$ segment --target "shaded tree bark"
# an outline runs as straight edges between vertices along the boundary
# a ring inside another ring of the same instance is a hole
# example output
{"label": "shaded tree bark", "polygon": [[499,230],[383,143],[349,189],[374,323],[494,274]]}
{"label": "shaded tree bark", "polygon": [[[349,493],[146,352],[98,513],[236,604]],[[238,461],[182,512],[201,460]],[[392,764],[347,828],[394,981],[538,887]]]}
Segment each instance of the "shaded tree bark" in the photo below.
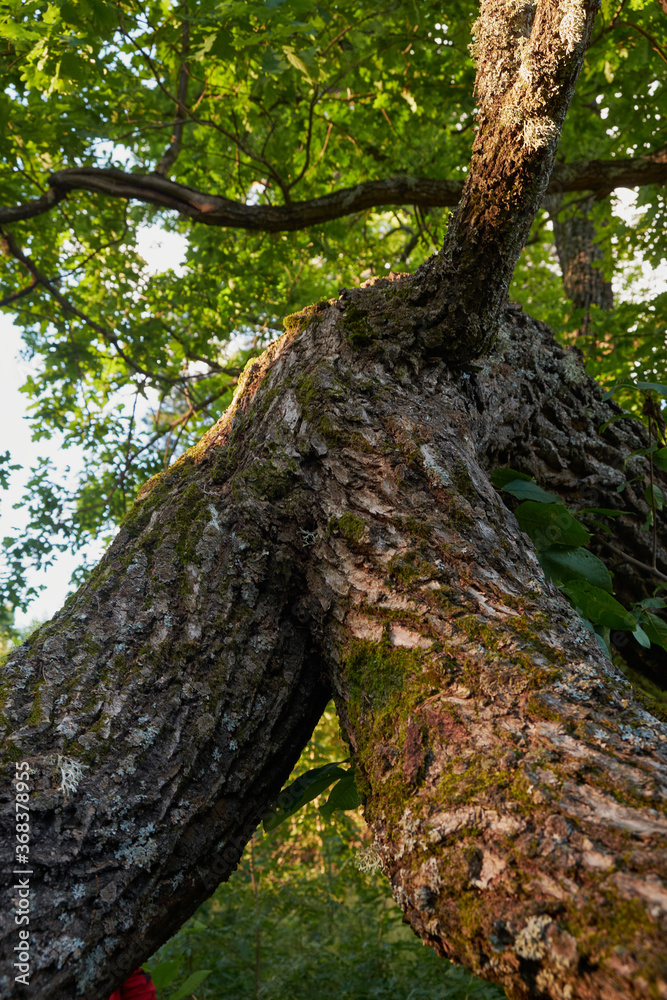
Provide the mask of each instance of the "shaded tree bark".
{"label": "shaded tree bark", "polygon": [[[582,390],[585,380],[575,352],[568,356],[556,345],[545,354],[531,346],[533,322],[518,312],[512,343],[522,344],[520,352],[509,342],[501,348],[508,366],[490,363],[474,376],[475,388],[482,406],[477,433],[482,462],[487,470],[508,465],[533,476],[539,484],[560,496],[565,505],[575,509],[598,507],[627,512],[613,521],[613,535],[595,529],[591,548],[615,574],[614,586],[619,600],[626,606],[651,596],[658,585],[667,581],[667,554],[662,537],[658,536],[657,571],[653,570],[652,532],[641,529],[647,516],[644,493],[651,480],[645,458],[627,456],[650,446],[647,429],[631,419],[613,423],[600,435],[598,431],[609,419],[609,404],[593,399]],[[629,666],[663,689],[667,686],[667,653],[657,645],[645,650],[625,632],[614,632],[611,639]],[[569,378],[556,377],[559,366],[555,358],[567,358]],[[531,373],[528,380],[517,385],[514,373],[517,367]],[[574,412],[578,415],[576,427],[571,423]],[[627,479],[628,484],[620,494],[618,490]],[[611,407],[617,417],[621,408]]]}
{"label": "shaded tree bark", "polygon": [[[4,736],[6,777],[17,760],[30,764],[32,997],[102,997],[174,930],[232,869],[269,800],[276,794],[333,688],[392,888],[413,927],[440,951],[504,985],[514,997],[634,997],[665,982],[664,949],[665,769],[667,727],[648,714],[607,661],[560,594],[545,583],[530,546],[483,473],[510,422],[533,426],[550,402],[533,385],[557,388],[561,435],[577,437],[597,465],[602,486],[634,432],[614,426],[617,443],[599,442],[592,424],[613,412],[571,354],[555,346],[543,328],[510,309],[505,312],[497,356],[473,373],[375,341],[360,348],[346,296],[290,319],[289,332],[246,370],[234,405],[193,451],[147,486],[99,569],[57,617],[12,656],[5,670]],[[26,868],[15,861],[13,787],[3,782],[3,873]],[[17,891],[2,917],[3,958],[15,944]],[[382,280],[367,290],[390,297],[402,283]],[[14,984],[10,959],[1,969],[3,992]],[[580,413],[594,414],[582,429]]]}
{"label": "shaded tree bark", "polygon": [[605,279],[601,265],[604,255],[597,241],[595,227],[590,215],[593,202],[591,198],[570,207],[564,204],[561,196],[551,196],[546,198],[544,204],[553,225],[554,240],[563,278],[563,287],[566,297],[571,300],[576,309],[586,310],[586,317],[582,334],[587,335],[590,321],[590,306],[595,305],[603,309],[611,309],[613,305],[613,293],[611,283]]}

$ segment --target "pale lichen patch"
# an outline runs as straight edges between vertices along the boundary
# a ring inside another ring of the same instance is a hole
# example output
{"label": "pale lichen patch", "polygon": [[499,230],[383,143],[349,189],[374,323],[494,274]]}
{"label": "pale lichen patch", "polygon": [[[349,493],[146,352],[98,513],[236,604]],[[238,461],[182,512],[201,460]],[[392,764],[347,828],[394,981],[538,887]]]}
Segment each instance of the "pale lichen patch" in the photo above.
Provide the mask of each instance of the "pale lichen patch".
{"label": "pale lichen patch", "polygon": [[551,917],[547,915],[530,917],[523,930],[517,935],[514,944],[514,949],[519,956],[534,961],[539,961],[545,956],[547,949],[545,938],[547,929],[553,922]]}
{"label": "pale lichen patch", "polygon": [[424,649],[430,648],[433,644],[433,640],[427,638],[419,633],[397,624],[393,623],[388,628],[389,640],[393,646],[400,646],[413,649],[417,648]]}
{"label": "pale lichen patch", "polygon": [[483,857],[482,866],[478,876],[470,881],[476,888],[484,890],[488,888],[492,885],[494,881],[502,877],[507,868],[507,864],[505,860],[490,851],[484,851]]}

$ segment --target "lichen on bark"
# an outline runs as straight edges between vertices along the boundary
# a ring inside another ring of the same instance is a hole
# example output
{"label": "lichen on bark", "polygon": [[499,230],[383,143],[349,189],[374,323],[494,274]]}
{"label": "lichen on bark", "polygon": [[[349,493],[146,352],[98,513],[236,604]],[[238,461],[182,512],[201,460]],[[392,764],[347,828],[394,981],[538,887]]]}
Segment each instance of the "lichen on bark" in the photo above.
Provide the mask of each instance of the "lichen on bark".
{"label": "lichen on bark", "polygon": [[[247,368],[231,408],[195,449],[145,489],[98,570],[66,607],[11,658],[5,675],[11,684],[4,710],[5,744],[33,766],[31,807],[40,840],[35,846],[35,997],[105,996],[179,924],[231,869],[333,690],[392,887],[414,928],[440,951],[507,985],[512,995],[577,996],[608,998],[641,995],[641,976],[657,988],[661,980],[660,891],[652,875],[664,857],[664,728],[638,704],[560,594],[545,582],[533,551],[488,480],[485,466],[503,441],[513,404],[502,391],[503,379],[514,379],[519,397],[532,392],[528,368],[578,394],[579,407],[612,412],[580,368],[539,327],[512,309],[505,312],[502,351],[473,373],[377,340],[360,350],[348,340],[345,296],[290,332]],[[642,913],[641,933],[612,922],[621,905]],[[58,756],[78,779],[65,800]],[[12,825],[11,788],[3,787],[2,823]],[[541,406],[523,409],[530,444]],[[13,931],[10,910],[2,918],[5,937]]]}

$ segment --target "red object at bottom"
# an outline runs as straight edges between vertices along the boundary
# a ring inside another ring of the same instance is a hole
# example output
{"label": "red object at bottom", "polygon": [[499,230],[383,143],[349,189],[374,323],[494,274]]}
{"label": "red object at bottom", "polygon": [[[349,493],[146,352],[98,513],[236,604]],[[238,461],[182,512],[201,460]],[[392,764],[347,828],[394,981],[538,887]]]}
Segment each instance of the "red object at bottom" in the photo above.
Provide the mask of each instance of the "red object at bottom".
{"label": "red object at bottom", "polygon": [[156,1000],[156,993],[149,973],[138,968],[126,981],[123,985],[112,994],[109,1000]]}

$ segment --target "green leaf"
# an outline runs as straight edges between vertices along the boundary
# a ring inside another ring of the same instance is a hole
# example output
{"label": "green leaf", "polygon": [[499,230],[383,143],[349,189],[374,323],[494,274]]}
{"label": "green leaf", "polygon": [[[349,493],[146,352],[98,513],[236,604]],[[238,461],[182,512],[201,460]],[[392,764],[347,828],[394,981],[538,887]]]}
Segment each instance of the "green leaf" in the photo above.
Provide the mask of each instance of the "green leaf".
{"label": "green leaf", "polygon": [[634,419],[634,415],[629,412],[624,412],[613,417],[601,425],[598,431],[599,435],[603,434],[606,429],[614,423],[622,419]]}
{"label": "green leaf", "polygon": [[307,803],[321,793],[338,779],[346,776],[349,772],[339,766],[341,762],[334,762],[312,769],[299,776],[294,782],[281,791],[276,808],[265,817],[263,821],[264,831],[270,832],[295,813]]}
{"label": "green leaf", "polygon": [[633,636],[640,645],[645,648],[650,648],[651,644],[651,641],[647,634],[641,626],[637,624],[637,626],[633,632]]}
{"label": "green leaf", "polygon": [[579,610],[593,623],[612,629],[635,631],[637,624],[631,613],[627,610],[607,592],[584,581],[572,581],[563,585],[561,589],[572,601]]}
{"label": "green leaf", "polygon": [[513,480],[502,487],[503,492],[507,492],[521,500],[530,500],[541,503],[560,503],[560,498],[556,495],[546,491],[532,481],[518,480]]}
{"label": "green leaf", "polygon": [[354,779],[354,772],[351,768],[337,783],[332,790],[327,800],[326,804],[320,807],[320,811],[324,818],[329,819],[334,811],[343,810],[348,810],[358,808],[361,804]]}
{"label": "green leaf", "polygon": [[268,49],[262,60],[262,72],[267,75],[272,76],[278,76],[286,70],[289,64],[281,55],[272,49]]}
{"label": "green leaf", "polygon": [[559,587],[573,580],[584,580],[596,587],[606,591],[612,594],[612,578],[603,561],[587,550],[581,547],[568,547],[552,546],[538,552],[538,558],[547,578],[551,580]]}
{"label": "green leaf", "polygon": [[289,46],[284,46],[283,51],[289,63],[297,69],[312,83],[317,79],[317,67],[313,65],[309,68],[301,57]]}
{"label": "green leaf", "polygon": [[662,470],[667,472],[667,447],[663,447],[656,451],[653,456],[653,460],[656,466]]}
{"label": "green leaf", "polygon": [[588,513],[611,517],[615,517],[623,515],[623,514],[632,515],[633,512],[629,511],[606,508],[594,507],[587,507],[585,508],[581,508],[576,512],[579,514],[583,514]]}
{"label": "green leaf", "polygon": [[635,383],[629,379],[621,379],[615,383],[612,387],[603,393],[602,400],[609,400],[614,394],[616,392],[623,389],[628,389],[633,390],[637,388],[636,383]]}
{"label": "green leaf", "polygon": [[210,975],[212,970],[198,970],[189,976],[179,989],[174,994],[170,996],[169,1000],[185,1000],[185,998],[191,996],[207,976]]}
{"label": "green leaf", "polygon": [[639,607],[645,609],[664,609],[667,605],[667,604],[663,598],[655,597],[647,598],[637,603],[634,607]]}
{"label": "green leaf", "polygon": [[636,384],[638,389],[645,391],[654,391],[664,396],[667,396],[667,384],[648,382],[637,382]]}
{"label": "green leaf", "polygon": [[182,959],[173,959],[158,963],[150,971],[154,986],[158,989],[165,989],[171,984],[178,974],[182,963]]}
{"label": "green leaf", "polygon": [[545,549],[555,544],[575,547],[588,544],[591,535],[562,504],[543,504],[527,500],[516,509],[515,514],[521,530],[528,534],[538,550]]}
{"label": "green leaf", "polygon": [[665,497],[661,488],[655,485],[647,487],[644,493],[644,497],[648,505],[652,507],[653,505],[658,510],[662,510],[665,503]]}
{"label": "green leaf", "polygon": [[654,391],[662,395],[667,396],[667,384],[651,382],[637,381],[625,378],[618,381],[608,390],[602,395],[604,400],[608,399],[617,391],[623,389],[629,390]]}
{"label": "green leaf", "polygon": [[517,471],[508,467],[509,468],[500,468],[493,470],[490,476],[491,483],[497,488],[501,489],[506,485],[517,480],[532,482],[532,477],[523,473]]}
{"label": "green leaf", "polygon": [[642,626],[645,633],[653,644],[654,643],[667,650],[667,623],[662,619],[648,611],[642,616]]}

